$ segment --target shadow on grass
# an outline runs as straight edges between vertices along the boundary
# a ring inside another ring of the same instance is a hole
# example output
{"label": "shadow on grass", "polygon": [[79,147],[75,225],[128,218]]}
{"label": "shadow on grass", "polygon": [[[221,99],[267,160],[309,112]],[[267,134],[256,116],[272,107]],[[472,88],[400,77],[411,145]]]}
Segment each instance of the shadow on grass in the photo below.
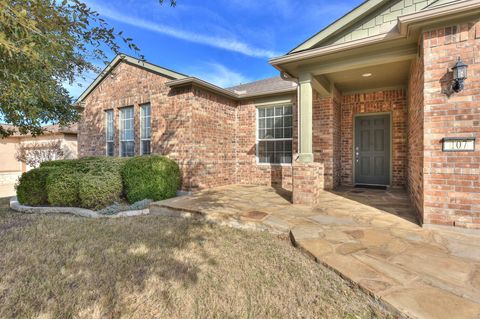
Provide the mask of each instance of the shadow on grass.
{"label": "shadow on grass", "polygon": [[203,224],[178,219],[146,218],[110,220],[90,220],[66,216],[38,216],[30,227],[25,223],[18,225],[24,219],[16,219],[14,215],[11,220],[2,224],[0,242],[0,275],[2,286],[7,288],[0,296],[0,317],[29,317],[37,315],[46,309],[52,318],[70,318],[95,305],[101,310],[101,318],[114,318],[120,316],[121,304],[132,295],[149,293],[148,290],[164,292],[156,298],[169,299],[168,290],[170,286],[188,287],[197,283],[200,266],[205,263],[215,263],[202,248],[203,239],[202,232]]}

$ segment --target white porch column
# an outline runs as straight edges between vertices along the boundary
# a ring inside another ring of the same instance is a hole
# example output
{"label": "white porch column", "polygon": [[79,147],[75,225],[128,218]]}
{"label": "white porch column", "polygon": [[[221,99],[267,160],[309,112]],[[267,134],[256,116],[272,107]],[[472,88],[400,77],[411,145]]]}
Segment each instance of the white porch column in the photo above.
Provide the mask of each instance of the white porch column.
{"label": "white porch column", "polygon": [[308,73],[302,73],[299,77],[299,93],[300,97],[299,106],[299,161],[305,163],[309,163],[313,162],[312,133],[312,120],[313,98],[313,82],[314,80],[312,74]]}

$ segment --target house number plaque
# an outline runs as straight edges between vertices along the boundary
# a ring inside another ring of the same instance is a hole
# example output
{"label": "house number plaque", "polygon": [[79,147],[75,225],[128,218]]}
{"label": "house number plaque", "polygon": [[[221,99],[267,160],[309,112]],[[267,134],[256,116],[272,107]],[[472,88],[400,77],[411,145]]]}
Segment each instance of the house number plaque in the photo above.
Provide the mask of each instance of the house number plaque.
{"label": "house number plaque", "polygon": [[457,137],[453,137],[455,138],[443,138],[442,142],[443,146],[442,150],[445,152],[471,152],[475,151],[475,138],[473,137],[463,138]]}

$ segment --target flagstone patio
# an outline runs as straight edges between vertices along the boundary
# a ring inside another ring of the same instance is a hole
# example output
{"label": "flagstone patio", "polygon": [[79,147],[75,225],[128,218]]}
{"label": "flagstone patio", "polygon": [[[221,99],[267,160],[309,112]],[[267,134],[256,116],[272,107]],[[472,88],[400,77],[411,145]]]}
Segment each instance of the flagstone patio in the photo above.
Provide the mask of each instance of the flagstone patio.
{"label": "flagstone patio", "polygon": [[312,256],[317,261],[330,267],[406,317],[421,318],[480,318],[480,234],[463,234],[455,232],[423,229],[418,225],[407,195],[403,190],[379,190],[352,188],[343,188],[330,192],[326,191],[321,194],[320,204],[314,207],[290,204],[290,192],[269,187],[246,185],[234,185],[206,190],[193,194],[153,203],[149,209],[155,214],[179,214],[189,216],[198,216],[217,223],[238,227],[270,231],[274,233],[289,234],[293,244]]}

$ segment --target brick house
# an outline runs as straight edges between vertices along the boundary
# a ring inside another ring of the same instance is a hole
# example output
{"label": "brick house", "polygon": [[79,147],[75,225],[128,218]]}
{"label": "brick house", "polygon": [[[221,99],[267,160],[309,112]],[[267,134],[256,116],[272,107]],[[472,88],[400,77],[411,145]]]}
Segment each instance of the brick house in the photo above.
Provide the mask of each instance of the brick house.
{"label": "brick house", "polygon": [[[293,191],[293,203],[315,204],[317,192],[341,186],[368,185],[406,188],[423,225],[445,225],[468,228],[480,228],[480,156],[477,138],[480,128],[480,0],[368,0],[285,55],[271,60],[270,64],[280,71],[281,76],[225,89],[201,80],[123,55],[116,57],[106,69],[78,99],[84,109],[78,137],[79,156],[112,155],[128,156],[154,153],[165,154],[176,160],[182,168],[183,189],[193,190],[236,183],[271,185]],[[468,66],[468,77],[463,82],[461,62],[455,67],[458,57]]]}

